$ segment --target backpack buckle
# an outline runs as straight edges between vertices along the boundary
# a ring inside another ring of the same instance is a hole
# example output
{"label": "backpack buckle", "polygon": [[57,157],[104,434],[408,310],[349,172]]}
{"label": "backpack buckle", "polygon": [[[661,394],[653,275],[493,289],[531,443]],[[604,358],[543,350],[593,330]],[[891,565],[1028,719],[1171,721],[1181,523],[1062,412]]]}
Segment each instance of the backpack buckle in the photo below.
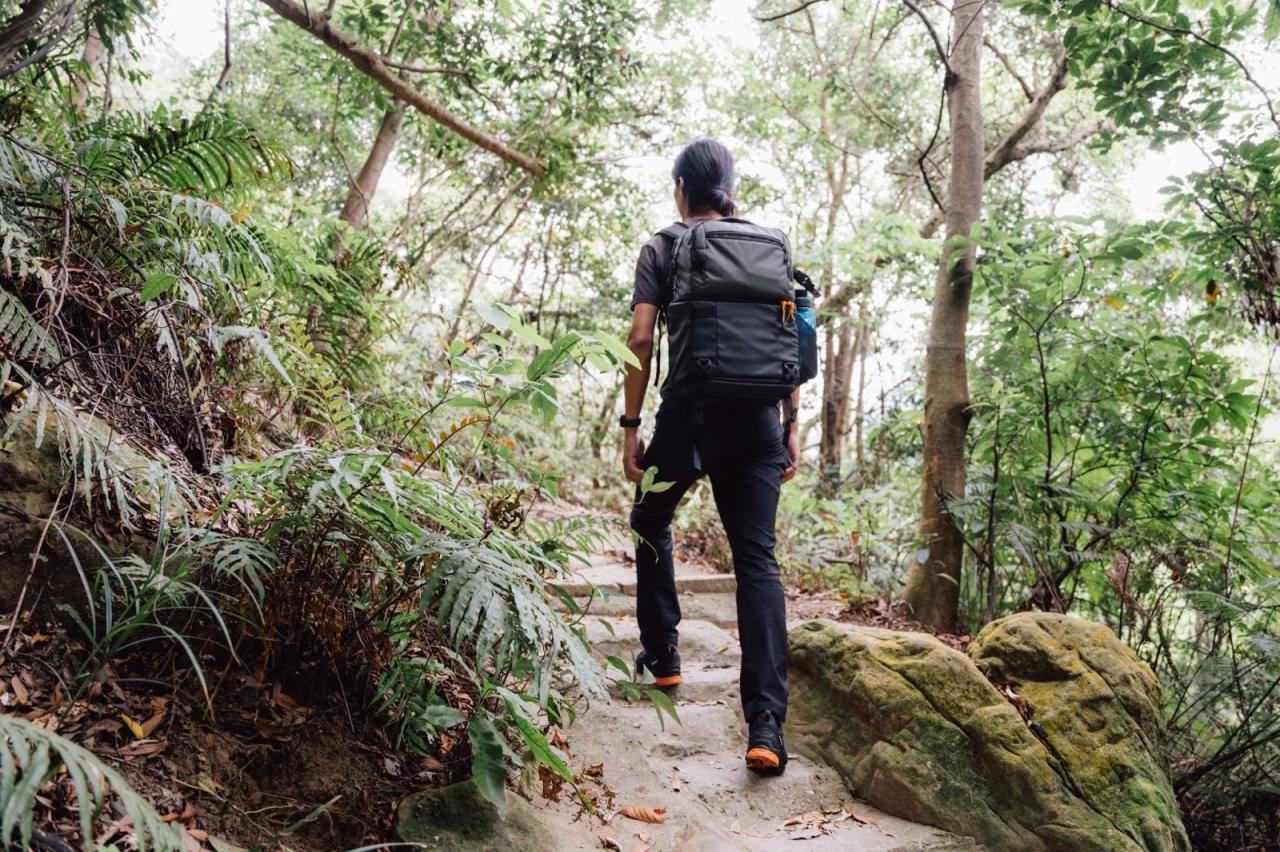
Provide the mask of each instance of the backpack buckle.
{"label": "backpack buckle", "polygon": [[714,363],[713,359],[707,358],[698,358],[696,362],[699,372],[703,375],[711,375],[714,371]]}
{"label": "backpack buckle", "polygon": [[783,373],[784,379],[791,380],[797,379],[799,375],[799,368],[797,364],[790,362],[783,362]]}

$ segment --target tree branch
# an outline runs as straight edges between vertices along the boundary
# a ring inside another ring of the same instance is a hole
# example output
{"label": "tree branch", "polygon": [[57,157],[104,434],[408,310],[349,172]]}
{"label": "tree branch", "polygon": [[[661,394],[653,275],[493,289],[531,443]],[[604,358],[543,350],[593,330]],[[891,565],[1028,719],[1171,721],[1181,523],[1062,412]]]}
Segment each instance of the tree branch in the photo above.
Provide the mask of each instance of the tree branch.
{"label": "tree branch", "polygon": [[452,113],[442,104],[395,75],[381,56],[358,45],[352,37],[334,28],[327,18],[312,18],[305,8],[292,0],[258,0],[278,14],[306,31],[352,63],[355,67],[380,85],[396,98],[472,143],[536,177],[545,175],[545,166],[538,160],[515,150],[496,138],[476,128]]}
{"label": "tree branch", "polygon": [[[1060,44],[1055,51],[1055,64],[1049,79],[1041,90],[1034,95],[1021,119],[984,158],[984,181],[1011,163],[1037,153],[1064,150],[1068,147],[1051,147],[1057,144],[1064,144],[1069,140],[1075,140],[1074,144],[1110,126],[1107,122],[1100,122],[1088,128],[1083,128],[1057,140],[1039,142],[1021,145],[1026,136],[1040,124],[1048,105],[1055,95],[1065,87],[1067,68],[1067,52]],[[921,228],[921,237],[930,238],[944,220],[944,213],[937,209]]]}
{"label": "tree branch", "polygon": [[910,0],[903,0],[904,5],[921,19],[934,43],[937,54],[947,73],[948,88],[952,78],[955,76],[949,61],[949,56],[940,39],[937,32],[931,22],[920,8]]}
{"label": "tree branch", "polygon": [[1018,83],[1028,101],[1034,100],[1034,91],[1023,76],[1015,69],[1009,57],[992,42],[989,37],[984,37],[984,44],[1000,61],[1007,71]]}
{"label": "tree branch", "polygon": [[799,5],[787,11],[769,16],[753,16],[758,21],[762,23],[768,23],[780,20],[798,13],[824,0],[806,0]]}
{"label": "tree branch", "polygon": [[1261,94],[1267,107],[1272,122],[1280,129],[1280,121],[1268,92],[1254,77],[1245,63],[1231,50],[1187,28],[1166,25],[1129,10],[1115,0],[1103,0],[1106,6],[1126,18],[1169,34],[1186,36],[1219,52],[1231,59],[1239,68],[1248,82]]}

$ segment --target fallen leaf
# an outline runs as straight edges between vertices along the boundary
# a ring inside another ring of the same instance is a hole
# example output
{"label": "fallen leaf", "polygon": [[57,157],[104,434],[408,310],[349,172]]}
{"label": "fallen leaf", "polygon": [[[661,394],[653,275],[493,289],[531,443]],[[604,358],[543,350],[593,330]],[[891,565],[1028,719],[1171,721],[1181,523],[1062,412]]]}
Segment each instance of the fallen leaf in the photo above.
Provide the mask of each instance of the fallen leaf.
{"label": "fallen leaf", "polygon": [[892,832],[883,828],[879,828],[880,832],[885,836],[892,837],[897,836]]}
{"label": "fallen leaf", "polygon": [[730,826],[730,831],[735,834],[742,834],[740,822],[738,819],[734,819]]}
{"label": "fallen leaf", "polygon": [[642,831],[636,832],[636,837],[643,843],[652,845],[653,841],[652,835],[651,835],[646,832]]}
{"label": "fallen leaf", "polygon": [[166,711],[162,709],[154,714],[145,721],[140,726],[144,736],[150,736],[163,721],[166,716]]}
{"label": "fallen leaf", "polygon": [[621,814],[635,820],[653,823],[664,823],[666,819],[666,807],[648,807],[633,805],[622,805],[619,810]]}
{"label": "fallen leaf", "polygon": [[755,829],[750,829],[745,832],[745,835],[757,838],[762,838],[764,835]]}
{"label": "fallen leaf", "polygon": [[120,718],[133,735],[135,739],[144,739],[147,735],[142,726],[136,721],[126,714],[121,714]]}

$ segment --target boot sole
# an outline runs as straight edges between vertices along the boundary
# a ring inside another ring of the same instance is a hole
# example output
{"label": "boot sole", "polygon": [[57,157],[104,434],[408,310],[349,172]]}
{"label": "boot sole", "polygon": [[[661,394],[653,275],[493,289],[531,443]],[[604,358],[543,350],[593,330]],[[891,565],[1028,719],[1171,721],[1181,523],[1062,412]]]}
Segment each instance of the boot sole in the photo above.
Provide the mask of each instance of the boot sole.
{"label": "boot sole", "polygon": [[749,770],[762,774],[781,775],[785,769],[785,764],[774,752],[762,747],[749,749],[746,755],[746,763]]}
{"label": "boot sole", "polygon": [[654,685],[660,688],[671,688],[682,684],[682,676],[678,674],[669,676],[655,677]]}

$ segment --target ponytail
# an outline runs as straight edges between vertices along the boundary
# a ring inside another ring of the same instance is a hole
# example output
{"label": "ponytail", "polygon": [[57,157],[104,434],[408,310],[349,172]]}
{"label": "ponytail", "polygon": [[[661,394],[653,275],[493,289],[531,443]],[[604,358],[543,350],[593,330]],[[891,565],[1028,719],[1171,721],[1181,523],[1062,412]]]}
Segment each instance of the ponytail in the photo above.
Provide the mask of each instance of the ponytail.
{"label": "ponytail", "polygon": [[713,210],[723,216],[732,216],[738,209],[734,199],[735,169],[732,155],[724,145],[713,139],[705,137],[687,144],[675,160],[672,171],[672,180],[683,180],[684,193],[690,213]]}

